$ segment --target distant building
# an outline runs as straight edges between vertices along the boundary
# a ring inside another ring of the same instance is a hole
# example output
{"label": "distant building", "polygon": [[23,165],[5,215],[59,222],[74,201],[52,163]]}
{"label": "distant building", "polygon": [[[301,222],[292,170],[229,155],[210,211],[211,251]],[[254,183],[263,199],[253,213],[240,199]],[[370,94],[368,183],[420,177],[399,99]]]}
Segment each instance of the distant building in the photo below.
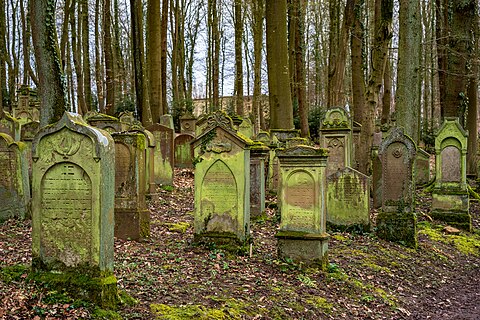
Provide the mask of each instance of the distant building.
{"label": "distant building", "polygon": [[[193,113],[197,118],[202,115],[208,113],[209,103],[209,99],[193,99]],[[230,111],[234,112],[235,108],[235,96],[225,96],[219,98],[221,106],[221,110],[228,112]],[[253,96],[244,96],[244,111],[247,115],[253,113],[252,107],[253,101]],[[261,103],[264,113],[268,113],[268,109],[269,105],[268,100],[268,95],[261,95]]]}

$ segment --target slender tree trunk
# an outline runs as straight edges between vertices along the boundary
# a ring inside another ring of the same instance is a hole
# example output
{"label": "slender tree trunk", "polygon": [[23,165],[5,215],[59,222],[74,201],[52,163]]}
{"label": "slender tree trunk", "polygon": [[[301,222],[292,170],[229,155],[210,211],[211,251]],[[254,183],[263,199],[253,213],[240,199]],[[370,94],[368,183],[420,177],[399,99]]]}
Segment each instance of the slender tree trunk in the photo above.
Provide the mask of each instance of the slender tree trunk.
{"label": "slender tree trunk", "polygon": [[366,63],[364,60],[363,56],[365,33],[362,24],[362,13],[364,10],[364,0],[354,0],[354,14],[353,27],[351,37],[351,53],[352,75],[352,90],[353,112],[353,117],[355,121],[361,123],[362,121],[362,114],[365,109],[365,91],[366,93],[364,73]]}
{"label": "slender tree trunk", "polygon": [[168,0],[163,0],[162,3],[161,28],[161,78],[162,83],[161,87],[162,93],[162,110],[163,108],[162,114],[168,114],[167,89],[167,41],[168,19]]}
{"label": "slender tree trunk", "polygon": [[81,39],[83,56],[82,67],[83,65],[84,85],[83,83],[84,90],[86,109],[88,110],[92,110],[92,96],[91,85],[92,81],[91,76],[90,50],[89,23],[88,0],[81,0],[81,15],[82,37]]}
{"label": "slender tree trunk", "polygon": [[115,111],[115,76],[114,57],[113,52],[111,31],[112,23],[111,8],[111,4],[110,0],[104,0],[103,5],[104,5],[103,12],[103,35],[105,74],[106,78],[105,89],[106,93],[105,108],[106,113],[110,115],[114,115]]}
{"label": "slender tree trunk", "polygon": [[[79,20],[77,26],[77,21],[75,17],[75,5],[71,12],[71,16],[69,20],[71,27],[71,46],[73,58],[73,62],[75,70],[77,83],[77,90],[78,112],[81,114],[86,114],[87,110],[85,99],[84,88],[84,80],[83,76],[82,65],[81,38],[81,15],[79,14]],[[75,0],[73,4],[76,4]],[[80,13],[80,5],[79,7],[79,11]],[[81,39],[77,39],[78,36]]]}
{"label": "slender tree trunk", "polygon": [[37,70],[39,77],[39,95],[41,103],[40,120],[40,125],[45,126],[59,120],[66,109],[66,96],[65,85],[62,79],[62,71],[55,27],[55,5],[54,1],[46,0],[30,0],[30,8],[32,28],[32,38],[35,51],[35,55]]}
{"label": "slender tree trunk", "polygon": [[260,129],[265,130],[266,128],[265,119],[263,109],[261,102],[261,86],[262,82],[261,75],[262,67],[263,28],[264,6],[264,0],[253,0],[253,26],[254,55],[254,79],[253,100],[252,104],[255,111],[255,119],[257,119],[256,124],[258,123]]}
{"label": "slender tree trunk", "polygon": [[[0,13],[0,116],[3,116],[4,109],[3,111],[4,102],[3,102],[6,89],[6,68],[5,64],[6,48],[5,37],[6,39],[6,23],[5,10]],[[5,0],[0,0],[0,7],[5,8]]]}
{"label": "slender tree trunk", "polygon": [[420,2],[413,0],[400,0],[400,11],[399,16],[400,28],[399,35],[398,70],[397,72],[398,76],[395,103],[396,116],[397,124],[405,129],[404,133],[411,137],[416,144],[419,144],[420,132],[420,92],[418,84],[421,72],[419,63],[420,59],[421,34],[420,11]]}
{"label": "slender tree trunk", "polygon": [[392,83],[391,79],[392,75],[391,70],[391,66],[390,59],[388,59],[385,66],[384,81],[383,79],[384,87],[384,93],[382,99],[382,110],[381,123],[384,124],[388,123],[389,117],[390,117],[391,99],[392,96],[391,91]]}
{"label": "slender tree trunk", "polygon": [[103,67],[101,57],[100,26],[100,0],[95,0],[95,24],[94,28],[95,34],[95,76],[97,92],[98,106],[98,111],[104,113],[106,112],[105,107],[105,103],[103,81]]}
{"label": "slender tree trunk", "polygon": [[243,117],[244,115],[243,82],[243,56],[242,52],[243,30],[243,15],[242,0],[234,0],[234,16],[235,38],[234,36],[235,44],[235,77],[236,115]]}
{"label": "slender tree trunk", "polygon": [[152,119],[153,123],[159,123],[160,117],[163,113],[162,94],[161,60],[161,41],[160,37],[161,31],[161,20],[157,18],[160,16],[160,0],[148,0],[147,19],[147,60],[148,80],[150,96],[150,104],[152,115]]}

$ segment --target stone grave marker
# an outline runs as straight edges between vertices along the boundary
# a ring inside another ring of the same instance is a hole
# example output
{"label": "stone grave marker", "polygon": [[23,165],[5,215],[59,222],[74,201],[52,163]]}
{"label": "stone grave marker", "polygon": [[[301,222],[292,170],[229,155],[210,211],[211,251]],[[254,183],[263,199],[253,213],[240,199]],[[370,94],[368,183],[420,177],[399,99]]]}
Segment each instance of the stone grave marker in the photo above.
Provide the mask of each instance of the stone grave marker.
{"label": "stone grave marker", "polygon": [[269,154],[269,148],[262,143],[256,143],[251,147],[250,154],[251,158],[250,165],[250,214],[252,219],[258,218],[264,213],[265,209],[265,163]]}
{"label": "stone grave marker", "polygon": [[250,139],[254,136],[254,132],[253,125],[250,119],[248,118],[244,118],[241,120],[243,120],[239,125],[238,129],[238,133]]}
{"label": "stone grave marker", "polygon": [[412,139],[403,133],[403,128],[393,127],[390,131],[388,136],[383,140],[379,148],[379,155],[382,166],[382,207],[377,217],[377,233],[380,238],[401,243],[407,246],[417,248],[416,222],[416,214],[414,210],[414,193],[415,187],[413,175],[416,153],[416,146]]}
{"label": "stone grave marker", "polygon": [[339,170],[327,177],[327,223],[332,226],[346,230],[356,230],[369,231],[370,227],[370,181],[369,177],[354,169],[346,166],[344,169]]}
{"label": "stone grave marker", "polygon": [[183,134],[188,134],[192,136],[195,136],[195,127],[196,119],[194,115],[190,114],[187,113],[180,117],[180,133]]}
{"label": "stone grave marker", "polygon": [[193,151],[194,153],[193,147],[190,143],[195,139],[194,135],[181,133],[176,136],[174,140],[174,166],[180,168],[193,168],[193,160],[194,156]]}
{"label": "stone grave marker", "polygon": [[295,261],[310,264],[317,264],[323,267],[327,265],[328,240],[329,236],[326,232],[326,178],[327,150],[300,145],[292,148],[276,150],[280,162],[281,180],[279,194],[279,207],[281,214],[280,230],[275,236],[278,240],[278,253],[281,258],[289,258]]}
{"label": "stone grave marker", "polygon": [[196,242],[212,241],[218,244],[243,245],[249,241],[250,237],[250,149],[251,143],[238,135],[233,129],[231,119],[223,113],[216,113],[209,116],[207,120],[208,128],[192,142],[196,159],[198,159],[195,165],[195,217],[194,222],[195,238]]}
{"label": "stone grave marker", "polygon": [[430,154],[428,153],[424,150],[420,148],[417,148],[417,153],[415,171],[415,182],[417,186],[427,185],[430,181]]}
{"label": "stone grave marker", "polygon": [[174,123],[172,115],[168,114],[163,114],[165,115],[160,116],[160,120],[159,122],[160,124],[173,130],[174,130]]}
{"label": "stone grave marker", "polygon": [[1,170],[0,181],[0,223],[11,218],[18,218],[23,219],[29,217],[30,189],[28,174],[28,166],[26,154],[26,145],[22,142],[15,142],[12,137],[4,133],[0,133],[0,166]]}
{"label": "stone grave marker", "polygon": [[155,137],[153,133],[143,127],[140,121],[134,121],[132,126],[130,127],[129,132],[136,132],[140,133],[144,135],[146,139],[145,158],[145,171],[146,175],[145,179],[146,185],[145,190],[147,195],[151,196],[156,193],[155,172],[155,154],[156,142]]}
{"label": "stone grave marker", "polygon": [[437,133],[435,140],[436,166],[436,179],[432,194],[432,207],[431,216],[436,219],[446,222],[455,227],[470,231],[472,230],[472,225],[471,216],[469,212],[469,197],[466,178],[466,165],[467,141],[468,133],[461,126],[457,118],[446,118]]}
{"label": "stone grave marker", "polygon": [[32,159],[32,146],[34,138],[38,132],[40,128],[40,123],[37,121],[31,121],[21,125],[20,136],[20,140],[26,145],[25,152],[25,157],[27,161],[29,180],[31,186],[32,176],[32,168],[33,164]]}
{"label": "stone grave marker", "polygon": [[116,132],[128,131],[133,124],[135,120],[134,114],[130,111],[124,111],[120,113],[118,118],[121,124],[121,130]]}
{"label": "stone grave marker", "polygon": [[32,240],[32,268],[46,275],[49,284],[59,283],[76,297],[90,300],[106,308],[113,308],[117,299],[116,280],[113,274],[114,252],[114,158],[114,146],[112,138],[104,131],[89,126],[80,115],[66,112],[58,123],[44,127],[35,138],[33,145]]}
{"label": "stone grave marker", "polygon": [[382,166],[378,152],[379,147],[382,141],[383,133],[378,131],[373,134],[372,157],[372,188],[373,208],[376,209],[380,208],[382,205]]}
{"label": "stone grave marker", "polygon": [[359,122],[353,121],[352,120],[353,125],[352,132],[353,145],[352,154],[352,160],[351,167],[357,170],[358,170],[359,166],[359,163],[357,159],[357,152],[360,148],[360,136],[362,128],[362,126]]}
{"label": "stone grave marker", "polygon": [[325,115],[325,117],[321,124],[320,135],[320,146],[329,150],[329,155],[327,165],[327,176],[328,176],[337,171],[351,165],[353,143],[352,145],[352,131],[351,120],[346,111],[342,108],[334,108],[328,110]]}
{"label": "stone grave marker", "polygon": [[[122,124],[118,118],[105,114],[93,111],[89,111],[84,117],[87,122],[92,126],[102,129],[110,133],[124,131],[125,127],[122,127]],[[133,121],[129,122],[132,123]]]}
{"label": "stone grave marker", "polygon": [[148,129],[154,136],[156,143],[154,154],[154,180],[157,185],[173,185],[174,167],[174,130],[166,126],[159,124],[155,124],[148,127]]}
{"label": "stone grave marker", "polygon": [[13,116],[18,119],[20,123],[24,123],[32,121],[39,121],[39,110],[38,108],[39,104],[36,90],[32,89],[27,85],[22,85],[17,91],[17,102],[13,109]]}
{"label": "stone grave marker", "polygon": [[145,151],[147,142],[144,134],[137,132],[123,132],[112,134],[115,144],[115,236],[122,239],[131,240],[142,240],[150,235],[150,213],[147,208],[145,198],[146,175],[145,160]]}
{"label": "stone grave marker", "polygon": [[11,114],[5,111],[2,113],[4,114],[0,114],[0,133],[5,133],[11,136],[14,140],[15,141],[19,141],[20,139],[20,122],[16,119],[10,115]]}

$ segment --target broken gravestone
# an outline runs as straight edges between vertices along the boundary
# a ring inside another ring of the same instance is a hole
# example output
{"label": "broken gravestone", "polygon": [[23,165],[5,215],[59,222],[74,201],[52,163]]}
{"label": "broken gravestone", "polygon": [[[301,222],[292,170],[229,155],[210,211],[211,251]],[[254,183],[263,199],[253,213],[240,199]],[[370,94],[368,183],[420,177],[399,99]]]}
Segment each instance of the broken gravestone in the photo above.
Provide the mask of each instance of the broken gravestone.
{"label": "broken gravestone", "polygon": [[317,264],[324,268],[327,264],[328,240],[329,236],[326,232],[326,168],[328,151],[324,149],[318,149],[308,146],[299,145],[292,148],[276,150],[280,164],[281,180],[279,194],[279,206],[281,213],[280,231],[275,236],[278,240],[278,255],[283,258],[289,258],[295,261],[310,264]]}
{"label": "broken gravestone", "polygon": [[446,118],[438,131],[435,140],[436,166],[436,179],[432,194],[432,209],[431,214],[433,218],[446,222],[455,227],[470,231],[472,230],[472,225],[471,216],[469,212],[469,197],[466,178],[466,165],[467,141],[468,133],[461,126],[457,118]]}
{"label": "broken gravestone", "polygon": [[349,167],[345,167],[327,177],[327,222],[330,226],[344,230],[363,231],[369,231],[370,227],[370,181],[369,177],[356,170]]}
{"label": "broken gravestone", "polygon": [[23,219],[29,216],[30,190],[26,152],[27,146],[21,142],[15,142],[12,137],[4,133],[0,133],[0,166],[1,170],[0,181],[0,223],[11,218],[16,218]]}
{"label": "broken gravestone", "polygon": [[137,132],[122,132],[112,134],[115,144],[115,236],[122,239],[129,240],[142,240],[150,235],[150,213],[147,208],[145,197],[146,176],[145,172],[146,138],[144,134]]}
{"label": "broken gravestone", "polygon": [[416,152],[416,146],[412,139],[403,133],[403,128],[393,127],[390,131],[388,136],[383,140],[379,148],[379,155],[382,167],[382,207],[377,217],[377,233],[380,238],[391,241],[398,242],[406,246],[416,248],[417,246],[416,221],[416,214],[414,208],[414,193],[415,187],[413,174]]}
{"label": "broken gravestone", "polygon": [[209,116],[207,120],[207,128],[193,143],[195,155],[195,216],[194,221],[195,241],[200,242],[212,241],[220,245],[227,244],[241,247],[249,241],[250,237],[250,147],[252,142],[241,138],[232,128],[233,124],[230,118],[220,111]]}
{"label": "broken gravestone", "polygon": [[114,147],[112,138],[104,131],[91,127],[77,114],[66,112],[57,124],[44,127],[35,138],[33,145],[32,240],[32,268],[38,272],[37,277],[51,285],[56,284],[77,298],[90,300],[104,308],[113,308],[117,300],[116,278],[113,273],[114,255],[114,172]]}

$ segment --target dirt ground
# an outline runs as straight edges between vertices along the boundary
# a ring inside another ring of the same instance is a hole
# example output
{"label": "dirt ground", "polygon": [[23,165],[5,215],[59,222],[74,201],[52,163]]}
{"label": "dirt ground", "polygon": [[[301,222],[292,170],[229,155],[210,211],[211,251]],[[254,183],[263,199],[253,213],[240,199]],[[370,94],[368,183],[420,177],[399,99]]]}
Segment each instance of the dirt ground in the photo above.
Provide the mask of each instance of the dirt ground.
{"label": "dirt ground", "polygon": [[[268,209],[265,218],[252,224],[253,243],[251,254],[237,255],[213,247],[193,246],[193,173],[188,170],[176,170],[174,190],[158,189],[159,197],[150,202],[151,217],[151,237],[143,242],[115,240],[115,273],[118,280],[118,288],[132,297],[114,313],[97,310],[87,302],[74,300],[63,293],[28,280],[28,266],[31,262],[31,222],[10,220],[0,226],[0,319],[85,319],[92,318],[109,319],[225,319],[480,319],[480,264],[479,203],[471,202],[471,208],[476,234],[445,235],[441,224],[429,219],[430,195],[419,191],[417,197],[419,247],[416,251],[377,238],[374,233],[353,234],[330,231],[329,264],[325,271],[277,259],[275,235],[279,219],[275,209]],[[17,265],[27,266],[13,273]]]}

